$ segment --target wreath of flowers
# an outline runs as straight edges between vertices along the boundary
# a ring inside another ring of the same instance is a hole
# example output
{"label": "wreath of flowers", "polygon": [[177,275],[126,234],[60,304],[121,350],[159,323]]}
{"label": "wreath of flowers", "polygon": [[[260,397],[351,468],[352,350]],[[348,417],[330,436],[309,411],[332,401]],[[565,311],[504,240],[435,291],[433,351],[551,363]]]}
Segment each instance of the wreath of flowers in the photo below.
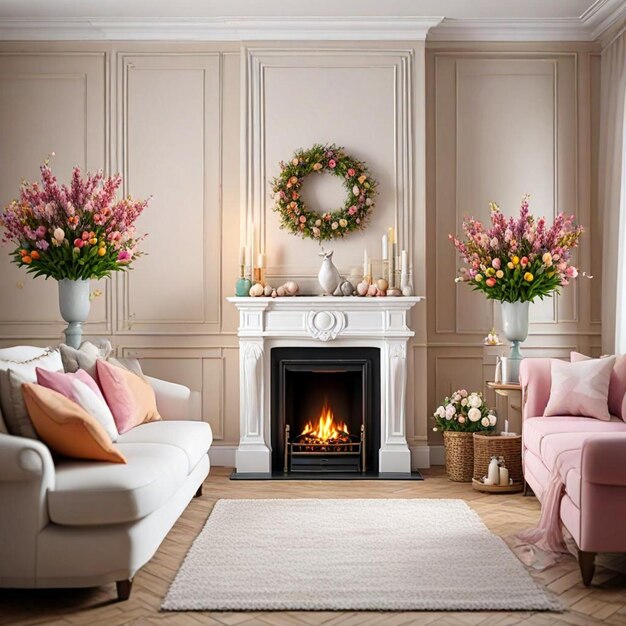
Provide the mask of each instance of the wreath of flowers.
{"label": "wreath of flowers", "polygon": [[[282,228],[304,238],[311,238],[321,241],[344,237],[347,233],[365,228],[370,211],[374,206],[377,183],[370,175],[366,165],[346,154],[343,148],[332,144],[317,144],[308,150],[297,150],[290,162],[280,162],[281,173],[272,181],[273,189],[276,201],[274,209],[280,216]],[[348,193],[344,206],[336,210],[319,213],[308,208],[302,199],[301,190],[305,177],[311,173],[320,174],[326,171],[341,178]]]}

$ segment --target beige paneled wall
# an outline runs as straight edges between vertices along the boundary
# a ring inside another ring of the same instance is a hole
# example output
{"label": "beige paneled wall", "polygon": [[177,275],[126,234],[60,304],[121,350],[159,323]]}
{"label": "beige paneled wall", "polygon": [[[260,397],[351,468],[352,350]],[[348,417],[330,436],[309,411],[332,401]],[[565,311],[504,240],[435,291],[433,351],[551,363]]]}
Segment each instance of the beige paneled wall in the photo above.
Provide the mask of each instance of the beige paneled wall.
{"label": "beige paneled wall", "polygon": [[[414,338],[409,357],[408,437],[419,464],[428,459],[429,415],[438,397],[457,386],[480,387],[486,377],[481,340],[492,324],[499,324],[499,310],[452,282],[457,264],[446,234],[457,230],[465,210],[486,218],[488,200],[495,199],[508,211],[516,210],[523,193],[533,193],[533,209],[549,215],[560,209],[574,212],[587,228],[579,263],[599,276],[599,224],[595,219],[595,189],[590,178],[597,165],[598,57],[591,48],[571,46],[428,46],[416,42],[217,44],[213,43],[5,43],[0,45],[0,202],[14,198],[20,177],[35,178],[40,161],[55,150],[54,170],[69,174],[72,165],[123,173],[126,193],[154,197],[139,226],[150,234],[144,245],[147,252],[130,275],[103,282],[104,295],[94,301],[87,334],[110,337],[120,354],[141,358],[147,373],[184,383],[201,392],[204,415],[214,428],[219,460],[229,462],[239,437],[237,313],[224,299],[231,294],[238,271],[238,247],[253,223],[256,250],[265,249],[273,282],[296,276],[304,285],[313,285],[318,267],[317,246],[278,231],[267,183],[294,149],[318,142],[336,142],[367,161],[381,184],[381,195],[368,230],[333,245],[338,264],[345,273],[360,264],[365,246],[375,259],[384,227],[397,225],[403,247],[411,248],[416,292],[429,298],[413,315]],[[0,264],[0,344],[59,342],[63,325],[58,314],[56,284],[28,278],[5,259]],[[599,350],[599,283],[581,282],[558,300],[535,307],[528,353],[565,355],[569,349]],[[307,197],[313,202],[340,202],[344,191],[330,176],[308,186]]]}
{"label": "beige paneled wall", "polygon": [[[578,256],[580,267],[597,276],[593,282],[582,278],[564,290],[562,296],[533,304],[531,311],[531,335],[525,345],[525,354],[566,357],[572,348],[590,353],[599,350],[599,256],[601,237],[595,217],[595,188],[590,184],[597,159],[597,95],[599,75],[597,57],[592,46],[544,45],[437,44],[427,49],[427,150],[428,194],[427,204],[428,236],[428,405],[431,410],[440,398],[459,386],[481,389],[494,372],[483,366],[482,340],[492,326],[500,327],[500,307],[462,285],[452,283],[459,260],[447,238],[448,233],[459,232],[464,214],[488,221],[488,201],[497,201],[507,214],[517,213],[523,194],[531,193],[531,210],[550,218],[560,211],[575,214],[586,230]],[[439,442],[439,436],[431,434],[431,442]]]}

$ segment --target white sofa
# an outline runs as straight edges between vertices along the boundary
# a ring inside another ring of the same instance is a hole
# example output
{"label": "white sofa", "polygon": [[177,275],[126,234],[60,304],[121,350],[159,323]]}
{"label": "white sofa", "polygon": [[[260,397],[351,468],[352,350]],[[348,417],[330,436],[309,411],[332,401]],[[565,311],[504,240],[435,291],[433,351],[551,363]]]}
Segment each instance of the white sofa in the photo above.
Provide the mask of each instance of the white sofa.
{"label": "white sofa", "polygon": [[[125,464],[59,459],[55,462],[48,448],[40,441],[0,433],[0,587],[90,587],[116,582],[119,600],[127,599],[130,593],[133,576],[154,554],[173,525],[195,495],[200,495],[203,482],[209,473],[208,451],[212,441],[211,427],[199,419],[199,402],[187,387],[148,377],[155,390],[158,408],[164,420],[141,425],[120,436],[116,444],[129,462]],[[0,359],[18,360],[19,355],[32,355],[33,348],[0,350]]]}

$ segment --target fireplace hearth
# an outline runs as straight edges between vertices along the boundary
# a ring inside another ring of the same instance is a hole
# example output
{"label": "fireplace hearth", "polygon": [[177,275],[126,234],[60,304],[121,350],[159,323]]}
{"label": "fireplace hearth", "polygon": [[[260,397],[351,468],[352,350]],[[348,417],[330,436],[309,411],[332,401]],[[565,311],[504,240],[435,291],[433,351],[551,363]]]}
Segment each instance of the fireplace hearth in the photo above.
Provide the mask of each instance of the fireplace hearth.
{"label": "fireplace hearth", "polygon": [[272,469],[287,474],[361,473],[378,470],[378,450],[380,443],[380,351],[375,348],[302,348],[274,348],[271,353],[272,407]]}

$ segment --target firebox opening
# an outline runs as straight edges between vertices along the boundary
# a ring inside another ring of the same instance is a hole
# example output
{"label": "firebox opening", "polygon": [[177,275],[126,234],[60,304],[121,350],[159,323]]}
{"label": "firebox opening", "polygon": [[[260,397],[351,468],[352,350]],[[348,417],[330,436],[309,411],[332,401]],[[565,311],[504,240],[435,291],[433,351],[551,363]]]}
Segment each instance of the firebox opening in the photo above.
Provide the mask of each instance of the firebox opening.
{"label": "firebox opening", "polygon": [[288,473],[335,472],[347,473],[352,472],[377,471],[380,433],[380,395],[379,350],[371,348],[281,348],[272,350],[272,447],[273,469]]}

